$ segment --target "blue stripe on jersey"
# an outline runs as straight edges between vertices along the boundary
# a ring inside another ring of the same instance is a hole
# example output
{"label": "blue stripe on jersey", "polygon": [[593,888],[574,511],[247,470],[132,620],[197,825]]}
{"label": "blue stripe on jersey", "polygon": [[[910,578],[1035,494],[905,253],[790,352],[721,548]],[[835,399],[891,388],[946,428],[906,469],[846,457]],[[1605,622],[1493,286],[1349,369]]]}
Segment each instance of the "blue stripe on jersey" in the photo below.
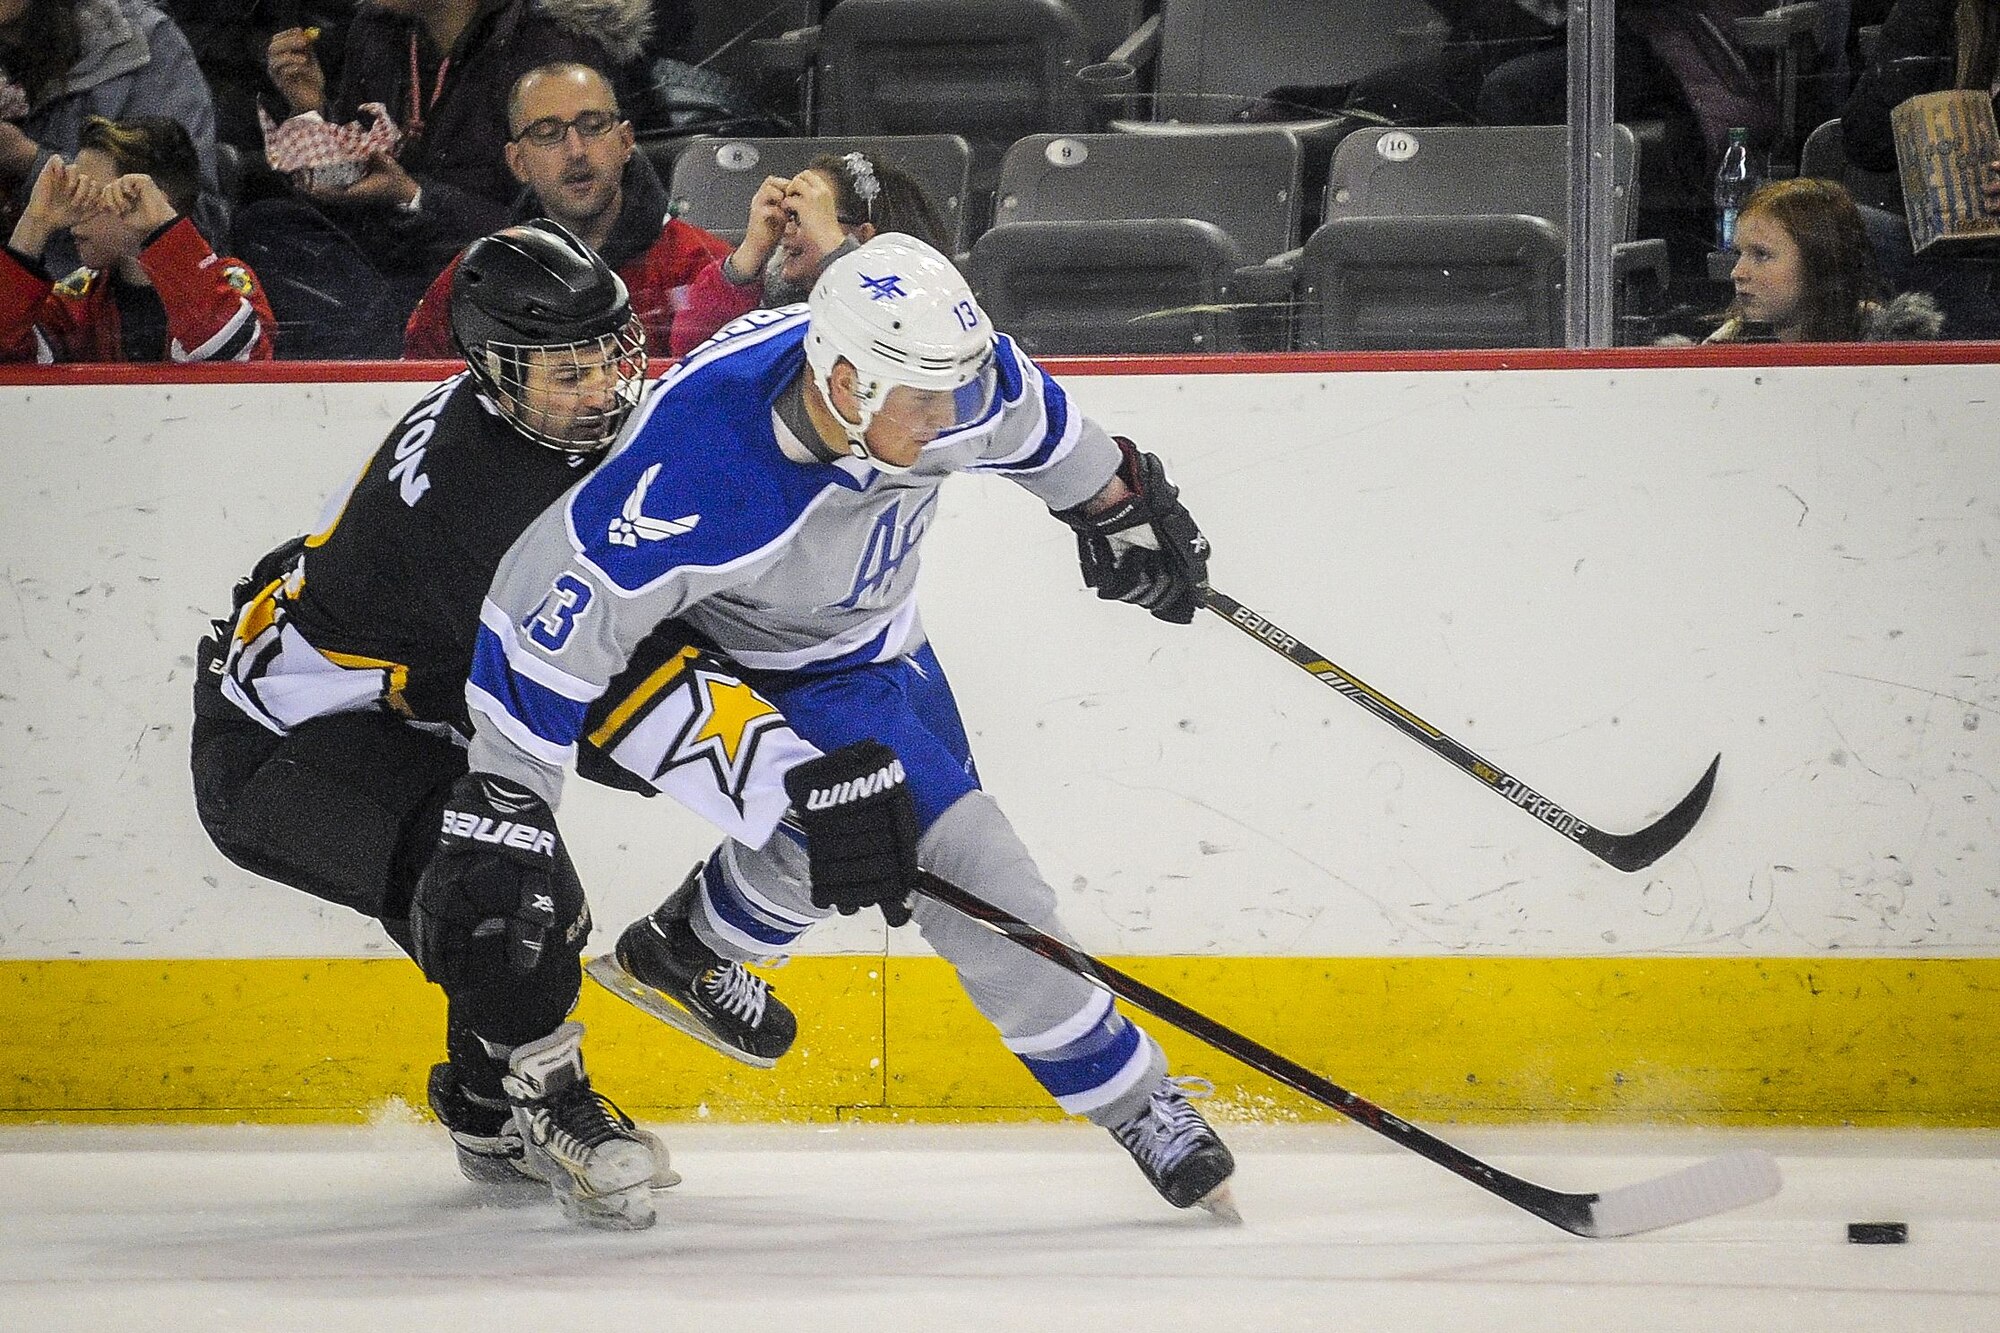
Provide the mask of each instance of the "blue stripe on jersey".
{"label": "blue stripe on jersey", "polygon": [[475,645],[470,684],[487,695],[537,737],[554,746],[565,747],[573,744],[582,730],[589,704],[565,696],[515,671],[508,662],[505,644],[491,628],[482,623]]}
{"label": "blue stripe on jersey", "polygon": [[999,372],[1001,395],[1011,401],[1019,398],[1030,389],[1039,389],[1044,418],[1042,439],[1031,452],[1002,461],[973,463],[968,470],[1003,474],[1035,471],[1047,465],[1064,440],[1069,430],[1070,412],[1066,393],[1049,374],[1037,373],[1030,379],[1022,370],[1018,362],[1019,353],[1010,340],[1002,336],[995,360]]}
{"label": "blue stripe on jersey", "polygon": [[1022,1055],[1018,1057],[1042,1086],[1060,1101],[1076,1100],[1091,1101],[1088,1095],[1113,1082],[1130,1064],[1141,1043],[1141,1032],[1114,1011],[1082,1038],[1054,1052],[1034,1056]]}

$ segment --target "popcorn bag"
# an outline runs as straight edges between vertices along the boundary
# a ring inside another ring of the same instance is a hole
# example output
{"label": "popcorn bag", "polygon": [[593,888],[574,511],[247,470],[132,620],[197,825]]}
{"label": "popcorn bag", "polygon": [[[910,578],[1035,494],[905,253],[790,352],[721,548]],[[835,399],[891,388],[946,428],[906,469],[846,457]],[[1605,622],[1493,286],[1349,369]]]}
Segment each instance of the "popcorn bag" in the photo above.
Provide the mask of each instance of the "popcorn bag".
{"label": "popcorn bag", "polygon": [[260,107],[259,112],[267,162],[276,171],[287,174],[303,172],[305,189],[337,189],[351,185],[365,174],[370,156],[379,151],[393,155],[404,138],[383,104],[370,101],[359,108],[372,123],[364,128],[359,121],[337,126],[326,121],[316,112],[309,111],[276,123]]}

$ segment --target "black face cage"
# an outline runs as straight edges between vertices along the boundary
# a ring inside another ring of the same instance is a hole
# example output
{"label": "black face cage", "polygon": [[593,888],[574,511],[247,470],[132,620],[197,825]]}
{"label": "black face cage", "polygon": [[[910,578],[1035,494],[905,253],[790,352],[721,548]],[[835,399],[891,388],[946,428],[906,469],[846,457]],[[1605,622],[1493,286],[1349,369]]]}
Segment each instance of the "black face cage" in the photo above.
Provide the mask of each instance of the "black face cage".
{"label": "black face cage", "polygon": [[[499,411],[517,431],[536,443],[567,453],[594,453],[612,444],[639,401],[648,363],[644,327],[635,316],[616,332],[565,344],[515,344],[491,341],[468,363],[478,381],[494,399]],[[601,369],[613,377],[608,407],[582,406],[590,381]],[[538,394],[529,388],[529,366],[543,367],[543,388]]]}

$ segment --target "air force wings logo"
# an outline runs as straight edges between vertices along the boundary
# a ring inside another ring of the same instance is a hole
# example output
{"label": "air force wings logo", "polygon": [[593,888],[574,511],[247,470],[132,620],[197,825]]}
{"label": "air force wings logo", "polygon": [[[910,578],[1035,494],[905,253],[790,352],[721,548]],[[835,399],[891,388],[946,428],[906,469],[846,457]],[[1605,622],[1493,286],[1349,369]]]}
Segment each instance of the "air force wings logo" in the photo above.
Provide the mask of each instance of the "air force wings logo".
{"label": "air force wings logo", "polygon": [[690,514],[674,520],[656,519],[645,516],[643,509],[648,490],[662,467],[657,463],[648,467],[624,502],[619,516],[612,519],[608,525],[607,538],[612,544],[627,547],[637,547],[641,541],[654,542],[681,535],[693,530],[700,521],[700,514]]}

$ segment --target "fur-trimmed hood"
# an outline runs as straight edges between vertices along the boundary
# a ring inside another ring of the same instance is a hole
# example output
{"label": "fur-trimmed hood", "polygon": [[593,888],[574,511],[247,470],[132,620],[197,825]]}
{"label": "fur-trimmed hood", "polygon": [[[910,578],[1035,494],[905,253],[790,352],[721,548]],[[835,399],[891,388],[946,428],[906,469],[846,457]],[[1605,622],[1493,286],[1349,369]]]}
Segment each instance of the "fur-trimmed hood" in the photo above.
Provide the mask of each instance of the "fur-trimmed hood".
{"label": "fur-trimmed hood", "polygon": [[622,64],[635,59],[643,53],[653,31],[653,15],[650,0],[530,0],[534,7],[565,28],[578,35],[596,40],[612,58]]}
{"label": "fur-trimmed hood", "polygon": [[[1885,302],[1864,302],[1860,315],[1861,327],[1857,340],[1865,342],[1926,341],[1940,338],[1945,316],[1928,293],[1913,291],[1898,294]],[[1769,335],[1745,337],[1749,327],[1740,317],[1730,316],[1699,344],[1684,335],[1672,335],[1655,340],[1655,346],[1690,346],[1768,340]]]}
{"label": "fur-trimmed hood", "polygon": [[1885,303],[1867,303],[1862,314],[1862,339],[1866,341],[1921,341],[1938,339],[1943,328],[1944,316],[1933,298],[1927,293],[1914,291],[1897,294]]}
{"label": "fur-trimmed hood", "polygon": [[[650,0],[528,0],[529,7],[575,35],[597,41],[615,61],[622,64],[641,56],[652,35],[653,17]],[[488,0],[481,8],[482,15],[506,8],[516,0]],[[379,6],[364,0],[363,9],[387,15]],[[85,0],[85,3],[108,3],[112,0]]]}

